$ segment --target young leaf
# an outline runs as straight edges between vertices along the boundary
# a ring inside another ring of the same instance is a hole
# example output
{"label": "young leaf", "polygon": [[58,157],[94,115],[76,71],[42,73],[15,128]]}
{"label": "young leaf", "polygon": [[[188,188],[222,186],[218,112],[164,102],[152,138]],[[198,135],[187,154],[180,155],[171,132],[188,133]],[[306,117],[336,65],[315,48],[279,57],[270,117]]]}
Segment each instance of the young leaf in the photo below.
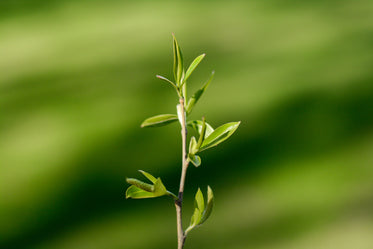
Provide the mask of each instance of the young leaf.
{"label": "young leaf", "polygon": [[156,182],[154,184],[154,193],[156,197],[165,195],[167,194],[167,190],[163,184],[160,178],[157,178]]}
{"label": "young leaf", "polygon": [[141,124],[141,128],[146,127],[157,127],[166,125],[171,123],[175,121],[177,121],[178,118],[177,115],[171,114],[163,114],[155,116],[154,116],[147,119]]}
{"label": "young leaf", "polygon": [[201,54],[200,56],[196,57],[192,63],[191,63],[186,72],[185,75],[183,82],[184,83],[185,83],[195,69],[203,59],[205,56],[205,54]]}
{"label": "young leaf", "polygon": [[197,208],[202,212],[204,211],[205,207],[204,198],[202,192],[199,188],[196,194],[195,199],[195,208]]}
{"label": "young leaf", "polygon": [[140,174],[141,173],[149,180],[154,184],[155,183],[157,179],[155,177],[148,173],[142,170],[139,170]]}
{"label": "young leaf", "polygon": [[136,199],[147,198],[152,198],[161,196],[166,195],[172,196],[175,199],[177,199],[177,196],[167,190],[160,178],[156,178],[150,174],[144,171],[140,170],[139,170],[143,175],[151,181],[154,185],[148,184],[136,179],[131,178],[127,178],[126,180],[131,186],[127,189],[126,194],[126,198],[132,198]]}
{"label": "young leaf", "polygon": [[192,228],[196,226],[200,223],[204,209],[204,202],[203,195],[200,189],[199,188],[195,196],[195,203],[194,201],[195,210],[191,219],[191,222],[190,227],[192,227]]}
{"label": "young leaf", "polygon": [[188,157],[189,159],[195,167],[199,167],[201,163],[201,159],[198,155],[188,154]]}
{"label": "young leaf", "polygon": [[[199,134],[201,134],[203,123],[203,121],[197,120],[187,121],[187,125],[191,127]],[[206,126],[206,129],[204,138],[208,137],[214,130],[207,122],[205,122]]]}
{"label": "young leaf", "polygon": [[235,131],[238,127],[240,123],[241,122],[230,122],[219,127],[212,132],[203,142],[201,147],[199,151],[202,151],[214,146],[215,146],[229,138]]}
{"label": "young leaf", "polygon": [[176,38],[174,34],[172,34],[173,38],[173,47],[174,59],[174,63],[173,68],[175,81],[178,87],[179,86],[180,88],[182,80],[184,72],[183,65],[183,59],[181,50],[179,46]]}
{"label": "young leaf", "polygon": [[215,72],[213,71],[208,81],[204,84],[202,88],[196,91],[194,94],[189,100],[186,107],[186,112],[189,114],[192,110],[195,105],[198,101],[199,99],[206,90],[212,80],[214,76]]}
{"label": "young leaf", "polygon": [[200,134],[198,142],[196,147],[199,149],[201,146],[203,141],[204,141],[206,129],[206,124],[205,117],[202,117],[202,125]]}
{"label": "young leaf", "polygon": [[172,88],[173,86],[178,93],[178,88],[177,87],[173,82],[166,78],[162,76],[158,75],[156,75],[157,78],[165,81],[170,84],[171,84]]}
{"label": "young leaf", "polygon": [[136,186],[136,187],[148,192],[154,192],[154,186],[143,182],[139,180],[132,178],[128,178],[126,179],[127,183],[128,183],[132,185]]}
{"label": "young leaf", "polygon": [[191,230],[197,226],[201,224],[201,221],[205,207],[204,206],[204,200],[203,195],[200,189],[199,188],[195,196],[194,208],[195,208],[193,213],[189,227],[186,229],[185,234],[186,234]]}
{"label": "young leaf", "polygon": [[196,146],[197,146],[197,143],[195,137],[193,136],[190,141],[189,148],[189,153],[193,155],[196,153],[197,153],[198,149]]}
{"label": "young leaf", "polygon": [[197,226],[198,226],[198,224],[201,219],[202,214],[201,213],[199,209],[195,208],[193,214],[191,218],[191,221],[189,227],[186,229],[185,234],[188,234],[190,230],[191,230]]}
{"label": "young leaf", "polygon": [[153,192],[149,192],[141,189],[133,185],[132,185],[127,189],[126,194],[126,198],[140,199],[147,198],[152,198],[156,197],[154,193]]}
{"label": "young leaf", "polygon": [[213,208],[214,202],[214,197],[212,189],[208,185],[207,194],[207,204],[206,208],[203,213],[202,218],[200,222],[200,224],[202,224],[208,219],[211,214]]}

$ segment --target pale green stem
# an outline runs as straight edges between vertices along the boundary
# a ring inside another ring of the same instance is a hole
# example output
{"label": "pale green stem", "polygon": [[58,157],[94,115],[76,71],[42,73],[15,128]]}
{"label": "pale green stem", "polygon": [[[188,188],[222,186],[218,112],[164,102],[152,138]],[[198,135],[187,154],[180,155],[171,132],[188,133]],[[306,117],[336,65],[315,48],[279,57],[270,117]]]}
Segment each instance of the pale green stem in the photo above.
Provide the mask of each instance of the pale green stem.
{"label": "pale green stem", "polygon": [[182,169],[181,174],[179,191],[177,200],[175,200],[176,213],[177,217],[177,225],[178,245],[178,249],[183,249],[185,240],[186,238],[183,228],[182,221],[182,208],[183,196],[186,174],[189,162],[187,156],[186,144],[187,134],[186,121],[184,103],[184,98],[180,98],[181,114],[181,125],[182,147]]}

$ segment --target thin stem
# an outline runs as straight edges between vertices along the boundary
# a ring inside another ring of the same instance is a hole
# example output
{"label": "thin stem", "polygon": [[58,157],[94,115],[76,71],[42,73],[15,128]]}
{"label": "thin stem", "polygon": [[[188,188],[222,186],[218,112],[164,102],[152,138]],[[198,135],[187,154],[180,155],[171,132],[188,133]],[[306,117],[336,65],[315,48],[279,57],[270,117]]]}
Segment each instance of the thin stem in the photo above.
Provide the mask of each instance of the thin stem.
{"label": "thin stem", "polygon": [[183,249],[186,236],[183,229],[182,222],[182,208],[183,196],[186,174],[189,163],[187,156],[186,143],[187,134],[186,121],[184,105],[184,98],[180,98],[181,114],[182,119],[181,121],[181,125],[182,147],[182,168],[180,181],[180,185],[179,189],[178,198],[175,202],[177,221],[177,225],[178,245],[178,249]]}

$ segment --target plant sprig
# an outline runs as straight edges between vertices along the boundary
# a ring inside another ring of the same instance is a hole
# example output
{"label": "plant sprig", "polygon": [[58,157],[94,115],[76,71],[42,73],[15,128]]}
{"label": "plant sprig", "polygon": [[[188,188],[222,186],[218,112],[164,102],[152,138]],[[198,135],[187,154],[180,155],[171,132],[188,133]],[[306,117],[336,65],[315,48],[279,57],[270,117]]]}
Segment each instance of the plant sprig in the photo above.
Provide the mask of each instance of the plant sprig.
{"label": "plant sprig", "polygon": [[[183,197],[186,173],[190,162],[196,167],[201,166],[201,158],[199,154],[203,151],[216,146],[229,138],[236,130],[241,122],[232,122],[224,124],[214,130],[211,125],[207,123],[204,116],[199,120],[189,120],[188,118],[193,109],[211,82],[214,76],[214,70],[211,74],[210,78],[186,102],[187,82],[191,75],[205,57],[204,53],[196,57],[185,71],[182,53],[179,45],[173,33],[173,58],[174,56],[173,70],[174,82],[164,77],[156,74],[156,77],[166,82],[174,88],[179,98],[179,102],[176,107],[176,114],[162,114],[151,117],[143,121],[140,127],[155,127],[164,126],[179,121],[181,126],[182,142],[182,166],[179,190],[178,195],[174,194],[166,188],[160,178],[157,178],[146,172],[141,170],[139,171],[152,183],[146,183],[137,179],[127,178],[127,182],[131,185],[126,192],[126,198],[140,199],[147,198],[153,198],[163,196],[170,196],[173,200],[175,205],[177,217],[178,249],[183,249],[186,237],[190,231],[204,223],[209,217],[212,211],[214,203],[214,197],[212,189],[208,185],[207,192],[207,200],[206,204],[201,190],[198,188],[195,198],[195,208],[188,228],[184,230],[182,224],[182,211]],[[194,129],[198,137],[192,136],[187,143],[187,127]],[[189,144],[188,150],[186,145]]]}

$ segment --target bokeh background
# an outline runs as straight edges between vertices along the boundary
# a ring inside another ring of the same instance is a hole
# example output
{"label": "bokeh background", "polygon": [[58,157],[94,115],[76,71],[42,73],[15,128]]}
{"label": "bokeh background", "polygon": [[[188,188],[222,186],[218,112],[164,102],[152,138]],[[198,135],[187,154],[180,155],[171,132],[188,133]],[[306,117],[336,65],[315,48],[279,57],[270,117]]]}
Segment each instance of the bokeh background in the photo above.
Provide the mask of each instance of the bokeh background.
{"label": "bokeh background", "polygon": [[190,167],[187,178],[184,215],[186,226],[192,213],[194,194],[199,186],[205,190],[208,183],[215,190],[216,204],[213,214],[206,224],[189,235],[185,249],[206,249],[368,249],[373,247],[373,0],[284,1],[160,1],[74,0],[51,1],[33,0],[1,0],[0,5],[0,249],[145,249],[176,248],[175,212],[172,202],[164,198],[145,200],[126,200],[124,195],[126,187],[125,176],[141,177],[137,170],[142,169],[162,178],[167,187],[176,193],[180,171],[180,134],[178,124],[156,129],[140,129],[139,124],[149,116],[162,113],[174,113],[178,98],[167,84],[155,78],[156,74],[172,77],[172,31],[177,35],[187,64],[200,53],[208,54],[189,81],[191,93],[207,79],[212,70],[216,71],[215,79],[191,116],[196,119],[204,115],[215,128],[224,122],[241,120],[242,124],[230,140],[202,154],[203,165],[198,169]]}

